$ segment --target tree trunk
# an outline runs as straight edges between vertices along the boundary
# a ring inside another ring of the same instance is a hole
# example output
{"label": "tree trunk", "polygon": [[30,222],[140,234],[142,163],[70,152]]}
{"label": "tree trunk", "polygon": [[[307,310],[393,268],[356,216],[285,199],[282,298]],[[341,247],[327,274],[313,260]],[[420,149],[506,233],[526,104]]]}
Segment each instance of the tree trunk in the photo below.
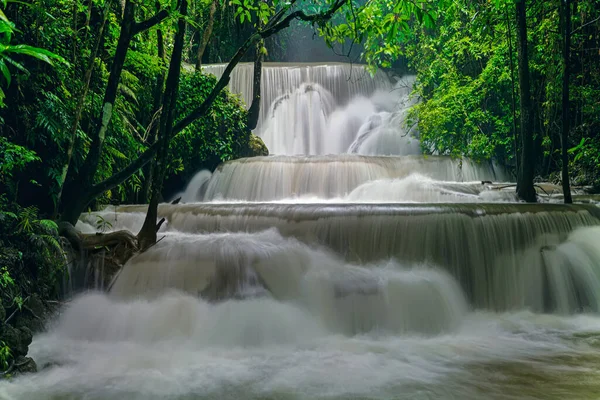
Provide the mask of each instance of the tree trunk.
{"label": "tree trunk", "polygon": [[562,0],[562,5],[563,11],[562,15],[563,23],[563,76],[562,107],[562,131],[561,140],[562,162],[562,185],[564,197],[564,203],[571,204],[572,200],[569,177],[568,135],[569,137],[570,123],[569,82],[570,78],[570,71],[569,67],[570,59],[571,23],[570,0]]}
{"label": "tree trunk", "polygon": [[514,73],[513,52],[512,41],[512,37],[510,19],[507,5],[505,5],[505,10],[507,30],[507,37],[509,57],[509,64],[511,79],[511,106],[512,114],[513,136],[514,146],[515,168],[518,175],[519,167],[518,138],[516,110],[515,80]]}
{"label": "tree trunk", "polygon": [[131,0],[126,0],[124,7],[120,33],[103,100],[102,114],[95,124],[95,129],[89,151],[76,179],[68,184],[64,190],[68,189],[68,200],[63,202],[61,220],[75,224],[80,214],[96,196],[96,190],[93,183],[101,157],[106,135],[111,118],[118,91],[118,86],[129,46],[134,35],[148,29],[164,20],[168,15],[167,11],[163,10],[147,20],[140,23],[135,23],[135,6]]}
{"label": "tree trunk", "polygon": [[[61,217],[62,220],[75,224],[79,215],[83,210],[74,209],[74,206],[79,203],[72,198],[86,195],[91,187],[100,161],[106,134],[111,119],[115,101],[117,96],[118,86],[126,56],[133,35],[134,19],[134,6],[131,0],[126,0],[118,43],[113,60],[109,77],[105,91],[101,116],[96,122],[95,133],[92,137],[92,142],[87,156],[79,174],[78,179],[68,185],[68,191],[69,199],[65,202],[63,215]],[[88,205],[92,198],[85,200],[84,208]]]}
{"label": "tree trunk", "polygon": [[159,135],[158,139],[159,147],[152,170],[152,178],[151,199],[143,226],[138,235],[139,245],[141,249],[145,249],[156,243],[157,235],[158,204],[165,176],[168,163],[169,147],[169,143],[173,128],[178,91],[185,35],[187,8],[188,5],[187,0],[182,0],[180,8],[180,16],[174,41],[174,45],[167,78],[160,121]]}
{"label": "tree trunk", "polygon": [[99,30],[95,44],[88,61],[88,66],[84,76],[83,87],[79,98],[74,117],[74,119],[68,139],[67,148],[67,159],[62,169],[54,212],[55,218],[58,214],[58,209],[61,199],[64,186],[70,166],[78,129],[88,92],[92,74],[95,66],[95,62],[101,42],[103,41],[103,36],[109,12],[110,1],[106,1],[105,7],[103,11],[103,20]]}
{"label": "tree trunk", "polygon": [[214,24],[214,18],[217,7],[218,0],[213,0],[209,12],[209,17],[208,21],[197,50],[195,70],[197,71],[201,70],[202,58],[211,36]]}
{"label": "tree trunk", "polygon": [[264,40],[260,40],[256,45],[256,50],[253,73],[253,100],[248,112],[247,123],[248,130],[254,130],[257,126],[260,115],[261,91],[262,69],[262,62],[263,54]]}
{"label": "tree trunk", "polygon": [[[164,90],[165,78],[165,72],[162,67],[157,79],[157,86],[154,95],[152,123],[149,135],[148,141],[151,145],[157,140],[160,126],[160,116]],[[147,164],[143,169],[144,173],[144,180],[140,192],[141,194],[138,200],[141,203],[146,203],[149,199],[151,195],[150,191],[152,179],[152,168],[151,164]],[[166,55],[162,29],[157,29],[157,54],[164,66]],[[156,4],[157,11],[159,11],[161,6],[158,1]]]}
{"label": "tree trunk", "polygon": [[526,11],[525,0],[516,0],[516,11],[518,35],[518,56],[520,99],[521,160],[519,166],[517,181],[517,193],[520,198],[528,202],[536,202],[536,194],[533,183],[535,170],[535,165],[536,161],[533,136],[534,122],[534,116],[532,108],[528,54],[526,15]]}

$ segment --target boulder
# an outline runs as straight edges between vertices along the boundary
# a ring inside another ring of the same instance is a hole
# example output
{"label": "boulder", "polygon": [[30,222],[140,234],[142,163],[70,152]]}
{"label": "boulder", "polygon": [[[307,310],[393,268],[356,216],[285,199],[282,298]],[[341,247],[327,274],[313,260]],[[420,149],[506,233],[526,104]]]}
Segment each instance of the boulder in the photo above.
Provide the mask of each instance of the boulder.
{"label": "boulder", "polygon": [[36,315],[35,316],[44,320],[47,309],[43,302],[37,294],[32,294],[26,303],[26,305],[31,312]]}
{"label": "boulder", "polygon": [[248,149],[245,155],[246,157],[269,156],[269,151],[267,147],[264,143],[261,138],[251,133],[248,145]]}
{"label": "boulder", "polygon": [[33,373],[37,372],[37,366],[34,360],[29,357],[25,357],[21,356],[15,361],[14,365],[13,374],[20,374]]}
{"label": "boulder", "polygon": [[0,340],[4,342],[11,350],[13,357],[25,356],[28,351],[28,346],[31,344],[33,335],[31,331],[26,327],[16,328],[10,325],[4,325],[0,333]]}

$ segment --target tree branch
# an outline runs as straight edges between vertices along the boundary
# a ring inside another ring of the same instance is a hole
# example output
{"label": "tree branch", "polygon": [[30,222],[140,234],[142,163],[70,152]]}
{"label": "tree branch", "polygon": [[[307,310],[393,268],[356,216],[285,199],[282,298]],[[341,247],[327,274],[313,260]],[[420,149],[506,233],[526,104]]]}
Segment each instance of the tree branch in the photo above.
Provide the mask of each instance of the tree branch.
{"label": "tree branch", "polygon": [[[283,14],[279,13],[275,14],[267,24],[265,29],[254,33],[246,41],[238,50],[227,66],[221,77],[207,98],[203,101],[201,105],[194,110],[175,125],[173,131],[174,136],[206,113],[218,95],[228,84],[233,70],[250,47],[251,47],[258,41],[269,37],[288,27],[291,22],[296,19],[308,22],[323,22],[327,21],[345,4],[347,0],[337,0],[326,12],[308,15],[303,11],[299,10],[292,13],[280,21]],[[288,11],[295,1],[286,8]],[[280,20],[278,23],[274,21]]]}
{"label": "tree branch", "polygon": [[122,183],[135,173],[137,171],[151,161],[159,148],[159,142],[156,142],[143,152],[137,159],[133,161],[126,167],[110,177],[94,185],[90,189],[90,198],[94,198],[102,193],[115,187]]}
{"label": "tree branch", "polygon": [[570,34],[572,35],[583,29],[585,27],[595,23],[596,22],[600,21],[600,17],[598,17],[593,20],[589,21],[586,23],[580,26],[576,29],[572,31],[571,32]]}
{"label": "tree branch", "polygon": [[144,21],[134,24],[132,31],[132,35],[135,35],[152,27],[160,23],[169,16],[169,12],[164,9],[158,12],[150,18]]}
{"label": "tree branch", "polygon": [[276,13],[271,17],[270,21],[268,21],[264,28],[268,28],[280,21],[280,20],[287,11],[292,7],[293,7],[297,0],[291,0],[287,7],[282,8]]}
{"label": "tree branch", "polygon": [[[272,36],[288,26],[295,19],[307,22],[324,22],[328,20],[345,4],[347,0],[337,0],[326,12],[308,15],[301,11],[294,11],[281,21],[282,14],[276,14],[268,23],[266,28],[251,35],[238,50],[227,66],[223,74],[207,98],[194,110],[173,127],[171,138],[175,136],[196,120],[204,115],[212,105],[214,101],[224,88],[228,85],[232,71],[250,47],[260,40]],[[146,150],[135,160],[126,167],[112,176],[92,186],[90,190],[90,198],[94,198],[100,194],[117,186],[125,181],[138,170],[151,161],[159,148],[158,141]],[[146,22],[157,19],[162,11],[143,23],[137,24],[135,29]],[[161,22],[165,17],[155,23]],[[149,24],[148,28],[153,25]]]}

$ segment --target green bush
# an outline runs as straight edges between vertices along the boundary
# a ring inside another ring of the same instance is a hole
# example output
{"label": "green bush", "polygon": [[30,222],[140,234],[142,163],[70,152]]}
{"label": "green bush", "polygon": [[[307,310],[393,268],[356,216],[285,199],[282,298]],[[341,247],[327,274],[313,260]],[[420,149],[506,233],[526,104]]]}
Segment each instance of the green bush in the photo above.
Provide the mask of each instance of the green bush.
{"label": "green bush", "polygon": [[[219,94],[206,116],[196,121],[178,135],[171,141],[170,150],[169,180],[174,181],[180,184],[188,180],[200,169],[213,169],[221,162],[241,157],[247,152],[251,132],[246,128],[247,113],[241,100],[226,89]],[[177,107],[178,118],[181,118],[198,106],[208,95],[216,83],[216,78],[212,75],[193,73],[182,73],[180,83],[180,89]]]}

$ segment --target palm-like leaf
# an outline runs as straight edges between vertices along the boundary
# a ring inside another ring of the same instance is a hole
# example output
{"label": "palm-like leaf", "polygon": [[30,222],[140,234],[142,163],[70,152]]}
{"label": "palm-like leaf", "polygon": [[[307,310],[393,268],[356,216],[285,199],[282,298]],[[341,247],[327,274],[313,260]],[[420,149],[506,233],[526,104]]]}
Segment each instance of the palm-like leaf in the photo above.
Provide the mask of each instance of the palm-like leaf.
{"label": "palm-like leaf", "polygon": [[27,45],[12,45],[14,46],[9,46],[4,49],[4,52],[19,54],[27,55],[38,59],[52,65],[54,60],[63,63],[68,64],[65,59],[60,56],[53,53],[47,50]]}
{"label": "palm-like leaf", "polygon": [[7,85],[10,85],[11,81],[11,76],[7,66],[5,62],[1,57],[0,59],[0,71],[3,75],[5,78],[7,82]]}

